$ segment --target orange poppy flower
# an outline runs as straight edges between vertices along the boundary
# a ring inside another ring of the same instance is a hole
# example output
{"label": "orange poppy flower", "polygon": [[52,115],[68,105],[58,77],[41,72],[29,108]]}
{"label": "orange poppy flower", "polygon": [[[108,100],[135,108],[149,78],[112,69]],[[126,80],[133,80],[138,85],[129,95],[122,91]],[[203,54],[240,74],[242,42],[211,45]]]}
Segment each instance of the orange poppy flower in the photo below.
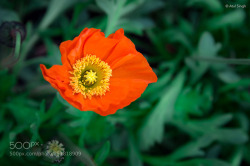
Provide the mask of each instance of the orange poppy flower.
{"label": "orange poppy flower", "polygon": [[62,65],[54,65],[48,70],[42,63],[40,66],[44,79],[48,81],[55,89],[57,89],[63,98],[76,108],[82,111],[93,111],[103,116],[114,114],[117,110],[127,106],[141,96],[148,84],[157,81],[157,77],[142,54],[137,51],[134,44],[128,38],[124,36],[124,32],[122,28],[107,37],[98,29],[90,28],[92,29],[85,28],[78,37],[61,43],[60,48]]}

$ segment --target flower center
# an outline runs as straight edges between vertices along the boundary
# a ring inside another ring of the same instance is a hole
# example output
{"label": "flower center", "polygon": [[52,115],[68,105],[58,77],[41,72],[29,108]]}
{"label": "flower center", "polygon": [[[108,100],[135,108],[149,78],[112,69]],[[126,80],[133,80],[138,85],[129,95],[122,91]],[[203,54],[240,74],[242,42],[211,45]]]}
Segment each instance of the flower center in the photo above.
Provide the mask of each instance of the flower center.
{"label": "flower center", "polygon": [[81,59],[76,61],[76,62],[73,66],[73,71],[70,71],[70,74],[74,75],[71,78],[70,85],[73,89],[73,93],[80,93],[85,97],[83,98],[87,98],[91,99],[93,95],[94,96],[100,96],[105,95],[106,92],[109,91],[109,87],[110,83],[109,82],[112,75],[112,71],[109,65],[94,55],[92,55],[88,54],[88,55]]}
{"label": "flower center", "polygon": [[97,80],[97,73],[92,71],[93,70],[88,70],[90,71],[85,71],[83,75],[82,82],[84,85],[88,86],[92,86]]}

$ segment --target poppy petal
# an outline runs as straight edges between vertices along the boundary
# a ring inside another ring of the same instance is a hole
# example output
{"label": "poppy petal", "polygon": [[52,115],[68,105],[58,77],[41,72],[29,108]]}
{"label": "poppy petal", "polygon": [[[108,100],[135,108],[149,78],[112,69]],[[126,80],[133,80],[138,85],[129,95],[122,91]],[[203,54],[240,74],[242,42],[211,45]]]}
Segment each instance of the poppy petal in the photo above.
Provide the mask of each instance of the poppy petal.
{"label": "poppy petal", "polygon": [[45,80],[49,82],[55,89],[57,89],[61,96],[72,105],[77,108],[81,110],[82,110],[82,104],[83,106],[85,102],[82,95],[80,94],[73,94],[72,88],[69,85],[70,80],[69,79],[70,75],[68,71],[65,68],[65,67],[58,65],[54,65],[49,69],[46,68],[45,65],[41,64],[40,67]]}
{"label": "poppy petal", "polygon": [[110,82],[110,91],[108,92],[98,100],[102,102],[101,106],[96,109],[99,114],[104,116],[115,113],[117,110],[127,106],[141,96],[141,95],[145,90],[149,83],[155,82],[157,81],[157,77],[142,54],[138,53],[136,54],[130,54],[122,58],[112,66],[112,76]]}
{"label": "poppy petal", "polygon": [[109,38],[105,38],[105,37],[104,33],[100,32],[94,34],[89,38],[84,47],[84,55],[91,54],[91,55],[95,55],[101,59],[102,60],[106,59],[106,57],[108,57],[116,46],[119,41],[120,40],[117,40]]}
{"label": "poppy petal", "polygon": [[137,51],[133,42],[124,35],[124,30],[122,29],[120,29],[115,32],[115,33],[110,35],[108,38],[115,39],[119,41],[119,42],[116,46],[112,51],[110,55],[109,55],[105,61],[110,65],[111,65],[116,62],[120,60],[120,58],[121,58],[129,54],[136,54],[137,52]]}
{"label": "poppy petal", "polygon": [[69,68],[73,67],[72,66],[76,61],[77,60],[83,57],[84,57],[83,50],[85,46],[85,44],[91,36],[97,32],[101,32],[100,31],[99,29],[89,28],[91,29],[85,28],[78,37],[75,37],[73,41],[69,40],[61,43],[60,46],[60,50],[62,55],[61,59],[63,64],[64,64]]}
{"label": "poppy petal", "polygon": [[44,77],[47,81],[49,80],[53,80],[57,81],[61,83],[69,83],[69,80],[70,74],[66,69],[64,66],[58,65],[54,65],[49,69],[48,69],[44,66],[46,65],[40,64],[40,66],[42,73]]}
{"label": "poppy petal", "polygon": [[94,111],[99,113],[100,115],[105,116],[110,114],[114,114],[117,110],[129,105],[132,102],[139,98],[146,88],[148,84],[140,80],[136,80],[128,79],[129,80],[123,79],[112,79],[110,82],[110,91],[100,98],[96,98],[101,100],[102,104],[98,107],[94,110]]}
{"label": "poppy petal", "polygon": [[157,77],[149,65],[146,59],[142,54],[138,53],[136,54],[130,54],[122,58],[117,62],[111,66],[112,70],[112,77],[116,78],[133,79],[141,79],[141,80],[146,82],[147,83],[152,83],[157,81]]}

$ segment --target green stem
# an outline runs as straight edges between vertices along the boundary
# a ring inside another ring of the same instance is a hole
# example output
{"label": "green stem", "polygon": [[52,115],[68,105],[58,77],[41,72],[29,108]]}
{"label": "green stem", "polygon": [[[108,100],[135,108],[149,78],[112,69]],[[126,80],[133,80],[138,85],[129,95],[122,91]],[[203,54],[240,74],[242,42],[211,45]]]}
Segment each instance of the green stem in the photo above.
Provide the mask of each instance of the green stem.
{"label": "green stem", "polygon": [[108,20],[107,26],[105,30],[105,35],[106,37],[112,33],[113,29],[115,26],[114,24],[113,26],[113,20],[112,22],[113,19],[109,17]]}
{"label": "green stem", "polygon": [[111,11],[109,15],[108,13],[108,19],[107,26],[105,30],[105,35],[106,37],[112,33],[114,32],[115,28],[116,27],[119,20],[121,16],[121,12],[122,8],[126,2],[126,0],[120,0],[113,6],[112,13]]}
{"label": "green stem", "polygon": [[17,31],[16,34],[16,38],[15,51],[15,55],[14,53],[15,58],[19,58],[18,57],[20,53],[21,43],[21,35],[19,31]]}
{"label": "green stem", "polygon": [[61,133],[59,133],[60,137],[62,138],[64,142],[70,150],[76,152],[80,152],[81,154],[80,156],[76,156],[79,160],[80,161],[85,165],[88,166],[96,166],[96,165],[90,156],[85,152],[81,149],[76,146],[65,134]]}
{"label": "green stem", "polygon": [[[53,0],[49,2],[51,3],[50,4],[46,13],[37,29],[36,28],[35,33],[31,34],[30,39],[27,38],[26,40],[26,44],[24,44],[22,53],[21,54],[20,58],[14,69],[14,74],[17,75],[18,75],[19,71],[23,68],[23,63],[27,56],[29,52],[37,41],[38,41],[39,37],[39,33],[40,33],[46,29],[60,14],[61,13],[71,6],[77,2],[77,0],[70,0],[72,1],[66,0]],[[27,31],[29,32],[28,29]]]}
{"label": "green stem", "polygon": [[214,63],[221,63],[228,64],[243,65],[250,65],[250,59],[243,59],[229,58],[231,59],[227,58],[211,58],[205,57],[195,56],[191,56],[193,57],[188,57],[193,60],[202,61]]}
{"label": "green stem", "polygon": [[240,166],[241,164],[242,159],[243,155],[243,148],[242,147],[238,147],[235,151],[231,159],[231,162],[232,166]]}
{"label": "green stem", "polygon": [[35,58],[25,61],[23,65],[25,67],[26,67],[30,65],[42,63],[44,63],[44,58],[42,57],[37,57],[39,58]]}
{"label": "green stem", "polygon": [[19,72],[23,66],[24,63],[23,63],[27,55],[30,50],[34,45],[37,42],[38,38],[38,34],[34,34],[28,41],[27,39],[27,43],[25,43],[23,47],[23,51],[21,53],[20,58],[16,65],[15,64],[14,73],[16,75],[18,75]]}

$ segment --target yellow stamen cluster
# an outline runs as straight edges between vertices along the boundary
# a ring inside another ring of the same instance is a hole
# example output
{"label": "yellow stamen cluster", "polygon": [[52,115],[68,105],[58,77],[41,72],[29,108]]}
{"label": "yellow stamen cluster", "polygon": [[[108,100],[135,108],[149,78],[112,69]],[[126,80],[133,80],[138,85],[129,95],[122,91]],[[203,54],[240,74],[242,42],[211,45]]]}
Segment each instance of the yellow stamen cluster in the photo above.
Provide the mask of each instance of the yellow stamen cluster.
{"label": "yellow stamen cluster", "polygon": [[85,98],[90,98],[95,95],[96,96],[100,96],[104,95],[108,90],[109,92],[109,87],[110,83],[109,82],[112,75],[112,71],[110,67],[107,63],[103,61],[99,58],[94,55],[88,54],[83,58],[79,60],[77,60],[75,64],[73,66],[73,71],[70,71],[70,74],[74,75],[71,77],[70,86],[74,89],[73,93],[81,93],[84,97]]}
{"label": "yellow stamen cluster", "polygon": [[83,81],[84,85],[92,85],[97,81],[97,77],[96,72],[94,72],[92,70],[84,72],[87,73],[82,76],[86,79],[85,80],[84,83]]}

